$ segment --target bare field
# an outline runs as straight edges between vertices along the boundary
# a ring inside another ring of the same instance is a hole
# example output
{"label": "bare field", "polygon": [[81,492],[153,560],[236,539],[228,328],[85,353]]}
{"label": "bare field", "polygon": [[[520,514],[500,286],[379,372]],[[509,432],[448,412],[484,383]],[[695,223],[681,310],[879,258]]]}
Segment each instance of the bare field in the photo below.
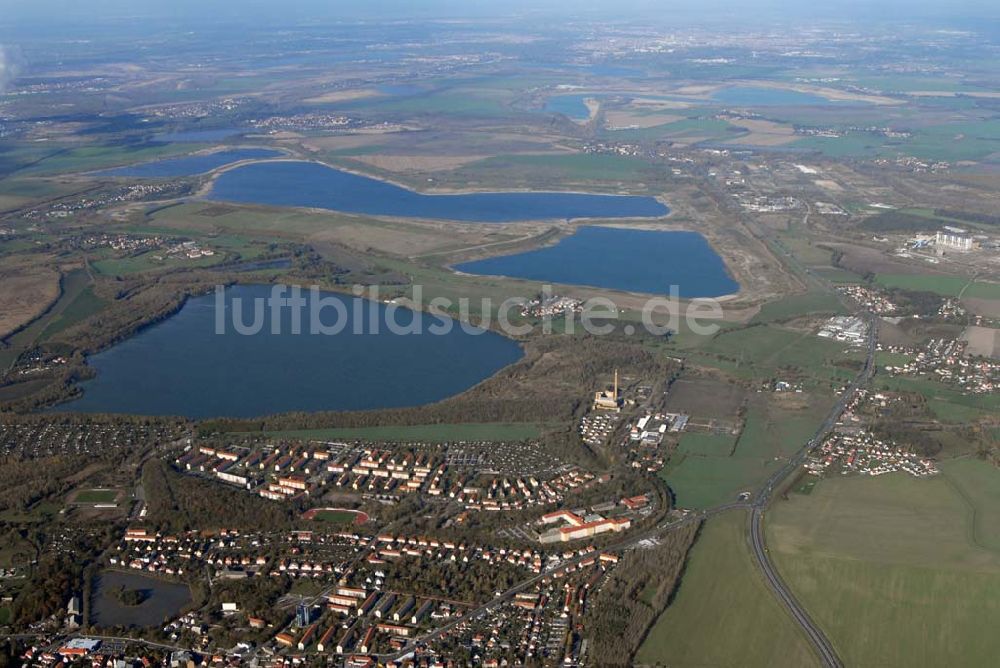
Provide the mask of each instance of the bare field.
{"label": "bare field", "polygon": [[666,100],[651,98],[645,98],[639,97],[631,100],[629,106],[644,109],[650,108],[665,109],[683,109],[688,108],[692,105],[688,102],[673,100]]}
{"label": "bare field", "polygon": [[828,179],[821,179],[817,180],[814,180],[814,184],[824,189],[837,192],[843,191],[844,189],[840,184],[835,181]]}
{"label": "bare field", "polygon": [[15,209],[30,201],[30,199],[13,195],[0,195],[0,211],[6,211]]}
{"label": "bare field", "polygon": [[610,130],[631,129],[644,129],[683,120],[685,117],[674,114],[660,113],[637,113],[624,110],[613,110],[605,113],[605,127]]}
{"label": "bare field", "polygon": [[1000,318],[1000,300],[996,299],[965,297],[962,302],[966,309],[975,314],[990,318]]}
{"label": "bare field", "polygon": [[352,159],[382,170],[393,172],[405,172],[409,171],[422,172],[444,171],[454,169],[490,157],[489,155],[393,155],[380,154],[376,155],[366,155],[352,156]]}
{"label": "bare field", "polygon": [[499,229],[495,226],[457,223],[407,220],[375,219],[321,210],[285,209],[230,205],[224,207],[190,204],[161,211],[155,215],[155,225],[189,232],[247,234],[264,238],[295,239],[318,244],[335,243],[365,252],[373,250],[387,254],[405,257],[438,252],[450,252],[460,249],[513,240],[538,233],[544,228],[535,224],[512,224]]}
{"label": "bare field", "polygon": [[878,325],[879,340],[885,344],[889,345],[910,346],[915,346],[921,340],[899,326],[880,319]]}
{"label": "bare field", "polygon": [[358,89],[356,90],[347,90],[333,91],[303,100],[304,103],[321,104],[350,101],[372,97],[378,94],[374,89]]}
{"label": "bare field", "polygon": [[746,129],[751,133],[735,140],[734,142],[743,145],[766,146],[777,146],[793,142],[800,138],[795,134],[793,126],[761,119],[741,119],[729,121],[735,126]]}
{"label": "bare field", "polygon": [[998,336],[999,330],[992,328],[977,326],[968,326],[960,338],[968,342],[967,352],[972,355],[987,357],[1000,357],[1000,348]]}
{"label": "bare field", "polygon": [[376,225],[362,222],[343,224],[330,230],[320,230],[310,235],[311,239],[318,241],[333,241],[362,251],[372,249],[393,255],[406,257],[454,250],[476,245],[506,240],[506,235],[499,239],[491,235],[469,231],[464,231],[459,228],[441,229],[431,225],[419,225],[411,223],[380,223]]}
{"label": "bare field", "polygon": [[371,134],[354,134],[352,135],[342,135],[322,137],[311,137],[301,144],[304,149],[315,152],[353,149],[375,145],[383,143],[383,136]]}
{"label": "bare field", "polygon": [[685,85],[671,91],[670,92],[677,95],[701,96],[710,94],[721,88],[721,84],[692,84],[690,85]]}
{"label": "bare field", "polygon": [[0,268],[0,285],[4,286],[0,294],[0,338],[4,338],[12,332],[27,324],[46,311],[59,296],[59,272],[33,258],[29,260]]}
{"label": "bare field", "polygon": [[737,385],[709,378],[699,379],[682,379],[675,382],[670,389],[666,406],[669,411],[686,413],[698,418],[725,420],[734,420],[745,397],[745,390]]}
{"label": "bare field", "polygon": [[[853,244],[843,243],[828,243],[830,248],[844,252],[840,263],[843,267],[860,275],[870,272],[877,274],[907,274],[920,273],[931,274],[936,273],[926,261],[918,265],[909,263],[901,259],[894,258],[881,250]],[[919,267],[919,272],[915,271]]]}
{"label": "bare field", "polygon": [[841,89],[807,84],[788,84],[783,82],[771,81],[751,80],[753,81],[735,82],[750,86],[788,90],[817,95],[836,101],[851,101],[866,102],[876,105],[900,105],[900,101],[893,98],[877,95],[849,92]]}

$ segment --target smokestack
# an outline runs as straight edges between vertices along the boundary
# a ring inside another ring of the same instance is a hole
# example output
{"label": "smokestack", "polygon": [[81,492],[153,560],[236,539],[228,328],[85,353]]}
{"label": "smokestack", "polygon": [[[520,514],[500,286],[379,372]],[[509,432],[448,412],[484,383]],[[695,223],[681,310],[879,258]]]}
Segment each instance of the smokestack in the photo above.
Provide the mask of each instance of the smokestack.
{"label": "smokestack", "polygon": [[615,369],[614,376],[614,392],[613,396],[616,403],[617,403],[619,395],[618,388],[619,384],[618,375],[618,371],[619,370]]}

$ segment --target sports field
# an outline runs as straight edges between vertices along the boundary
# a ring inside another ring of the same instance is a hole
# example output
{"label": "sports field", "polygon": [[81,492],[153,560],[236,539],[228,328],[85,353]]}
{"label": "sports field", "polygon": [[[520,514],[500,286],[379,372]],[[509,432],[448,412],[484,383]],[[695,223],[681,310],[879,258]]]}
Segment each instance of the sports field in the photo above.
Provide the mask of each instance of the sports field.
{"label": "sports field", "polygon": [[816,620],[824,628],[848,666],[992,666],[1000,648],[995,634],[982,633],[983,621],[1000,619],[1000,513],[996,511],[1000,485],[1000,471],[976,459],[960,459],[942,463],[942,475],[924,480],[901,474],[877,477],[836,477],[821,481],[809,495],[792,494],[789,501],[779,501],[767,517],[768,543],[781,573]]}
{"label": "sports field", "polygon": [[346,509],[336,508],[318,508],[306,511],[303,515],[303,519],[316,521],[333,524],[362,524],[368,520],[368,515],[364,512]]}
{"label": "sports field", "polygon": [[88,504],[95,504],[114,503],[119,495],[119,491],[111,489],[93,489],[91,490],[82,490],[77,492],[73,500],[75,503]]}
{"label": "sports field", "polygon": [[674,600],[653,626],[635,658],[638,665],[662,665],[677,668],[732,667],[803,668],[819,665],[808,644],[790,618],[767,588],[756,568],[745,538],[746,515],[742,512],[731,512],[708,521],[693,549]]}

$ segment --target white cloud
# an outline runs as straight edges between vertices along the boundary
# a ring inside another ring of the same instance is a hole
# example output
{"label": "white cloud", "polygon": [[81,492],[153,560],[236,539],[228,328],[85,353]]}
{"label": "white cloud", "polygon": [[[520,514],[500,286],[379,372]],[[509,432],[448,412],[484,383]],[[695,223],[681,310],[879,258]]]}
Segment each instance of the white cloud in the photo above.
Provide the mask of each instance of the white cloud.
{"label": "white cloud", "polygon": [[4,93],[19,73],[21,61],[19,52],[16,49],[0,44],[0,94]]}

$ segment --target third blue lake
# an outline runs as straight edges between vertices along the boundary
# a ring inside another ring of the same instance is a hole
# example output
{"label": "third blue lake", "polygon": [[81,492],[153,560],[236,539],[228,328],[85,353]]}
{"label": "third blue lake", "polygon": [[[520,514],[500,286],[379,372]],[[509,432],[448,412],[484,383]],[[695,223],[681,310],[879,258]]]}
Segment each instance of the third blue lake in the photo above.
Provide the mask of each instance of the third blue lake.
{"label": "third blue lake", "polygon": [[352,213],[490,223],[554,219],[660,217],[669,213],[669,208],[653,197],[639,196],[549,192],[490,192],[459,194],[424,194],[382,181],[332,168],[321,164],[301,161],[272,161],[245,165],[229,170],[218,177],[209,196],[211,200],[269,205],[320,208]]}
{"label": "third blue lake", "polygon": [[586,120],[590,118],[590,110],[586,104],[586,100],[595,97],[589,94],[567,94],[550,97],[546,100],[544,108],[546,112],[562,114],[573,120]]}
{"label": "third blue lake", "polygon": [[213,153],[192,155],[143,163],[116,168],[99,172],[103,176],[145,178],[169,178],[194,175],[210,171],[226,165],[245,160],[273,158],[283,155],[281,152],[267,149],[246,148],[218,151]]}
{"label": "third blue lake", "polygon": [[716,297],[737,292],[740,285],[730,277],[722,260],[700,233],[683,231],[660,231],[592,226],[586,226],[554,245],[513,255],[499,256],[455,265],[455,269],[469,274],[503,276],[552,283],[566,284],[662,295],[669,294],[670,286],[677,284],[681,298]]}
{"label": "third blue lake", "polygon": [[[712,100],[723,104],[739,106],[819,106],[836,104],[843,105],[845,101],[837,101],[817,94],[787,89],[764,87],[742,86],[734,86],[721,89],[712,94]],[[853,104],[863,104],[858,101]]]}

